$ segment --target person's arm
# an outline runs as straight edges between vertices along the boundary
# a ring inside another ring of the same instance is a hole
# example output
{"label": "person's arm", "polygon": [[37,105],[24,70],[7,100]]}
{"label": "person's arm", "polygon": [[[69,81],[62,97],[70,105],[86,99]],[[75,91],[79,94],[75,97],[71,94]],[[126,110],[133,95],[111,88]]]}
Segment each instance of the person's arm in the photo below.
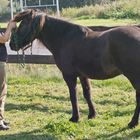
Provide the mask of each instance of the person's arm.
{"label": "person's arm", "polygon": [[16,22],[15,22],[11,20],[8,24],[8,25],[6,29],[5,33],[1,33],[0,36],[0,43],[4,43],[8,41],[10,37],[11,31],[13,28],[16,28]]}

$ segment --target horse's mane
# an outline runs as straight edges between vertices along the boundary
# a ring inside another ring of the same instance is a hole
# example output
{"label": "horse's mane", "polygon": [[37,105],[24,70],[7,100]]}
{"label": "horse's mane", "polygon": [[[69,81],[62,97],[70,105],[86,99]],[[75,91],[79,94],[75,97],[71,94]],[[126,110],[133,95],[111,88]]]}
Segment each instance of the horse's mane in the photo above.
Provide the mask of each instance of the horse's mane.
{"label": "horse's mane", "polygon": [[[50,16],[47,15],[46,18],[45,25],[47,30],[50,30],[50,32],[56,32],[56,36],[58,33],[61,37],[61,34],[64,38],[66,34],[69,34],[69,38],[71,33],[72,36],[70,37],[75,37],[73,36],[73,32],[76,37],[76,35],[81,36],[86,34],[87,30],[91,30],[90,29],[84,26],[78,25],[74,23],[72,23],[63,19]],[[56,28],[51,28],[54,27]],[[56,29],[57,27],[57,31]]]}

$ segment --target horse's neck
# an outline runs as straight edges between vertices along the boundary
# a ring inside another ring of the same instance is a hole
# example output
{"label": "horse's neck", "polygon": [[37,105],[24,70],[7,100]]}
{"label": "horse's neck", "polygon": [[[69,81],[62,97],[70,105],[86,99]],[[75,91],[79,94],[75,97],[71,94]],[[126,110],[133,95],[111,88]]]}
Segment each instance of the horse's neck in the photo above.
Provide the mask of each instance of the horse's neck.
{"label": "horse's neck", "polygon": [[46,20],[44,26],[40,35],[39,40],[41,40],[46,47],[53,53],[54,51],[58,51],[62,46],[62,42],[64,42],[66,37],[69,37],[71,40],[71,36],[74,36],[73,32],[75,32],[75,29],[78,30],[77,28],[81,26],[79,26],[74,24],[69,23],[66,21],[61,20],[50,17],[46,17]]}

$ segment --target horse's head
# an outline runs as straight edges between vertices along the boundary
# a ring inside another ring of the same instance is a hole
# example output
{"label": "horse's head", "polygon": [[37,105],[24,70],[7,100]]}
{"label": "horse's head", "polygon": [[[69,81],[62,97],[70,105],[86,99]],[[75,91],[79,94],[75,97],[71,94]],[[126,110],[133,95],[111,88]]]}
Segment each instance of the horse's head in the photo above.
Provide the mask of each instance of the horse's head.
{"label": "horse's head", "polygon": [[35,39],[36,39],[42,29],[45,22],[45,18],[44,14],[40,14],[34,10],[32,9],[28,10],[27,10],[23,12],[18,13],[14,18],[14,21],[18,22],[22,22],[19,25],[19,27],[13,30],[12,33],[10,42],[10,46],[12,50],[18,51],[19,49],[23,49]]}

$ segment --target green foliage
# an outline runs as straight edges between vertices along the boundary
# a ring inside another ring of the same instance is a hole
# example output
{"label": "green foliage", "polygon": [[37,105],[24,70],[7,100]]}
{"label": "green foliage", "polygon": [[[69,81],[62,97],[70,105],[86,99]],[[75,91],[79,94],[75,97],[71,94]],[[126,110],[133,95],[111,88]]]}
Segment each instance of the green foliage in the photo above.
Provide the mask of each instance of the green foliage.
{"label": "green foliage", "polygon": [[[61,13],[62,16],[72,18],[81,18],[85,19],[98,18],[135,18],[140,19],[140,1],[138,0],[115,0],[59,0],[60,7]],[[10,18],[10,1],[6,0],[1,0],[0,3],[0,19],[3,20],[7,19],[8,21]],[[18,0],[13,0],[14,6],[14,11],[15,13],[20,11],[20,4]],[[38,0],[26,0],[28,6],[32,5],[36,5],[38,4]],[[44,4],[52,4],[53,0],[41,0],[41,3]],[[54,7],[49,7],[48,10],[50,14],[54,14],[54,10],[56,13],[56,8]]]}
{"label": "green foliage", "polygon": [[[3,21],[8,18],[10,17],[10,16],[9,10],[10,12],[9,8],[9,5],[7,4],[9,4],[8,0],[0,0],[0,20],[4,20]],[[8,14],[9,12],[9,15]]]}
{"label": "green foliage", "polygon": [[70,8],[62,9],[62,16],[66,17],[77,18],[81,17],[81,15],[84,19],[87,18],[135,18],[140,19],[140,1],[136,0],[132,1],[130,0],[127,0],[123,1],[114,1],[110,3],[98,4],[94,5],[86,6],[79,8]]}
{"label": "green foliage", "polygon": [[7,11],[8,1],[6,0],[1,0],[0,3],[0,15],[4,13],[5,11],[5,7]]}

